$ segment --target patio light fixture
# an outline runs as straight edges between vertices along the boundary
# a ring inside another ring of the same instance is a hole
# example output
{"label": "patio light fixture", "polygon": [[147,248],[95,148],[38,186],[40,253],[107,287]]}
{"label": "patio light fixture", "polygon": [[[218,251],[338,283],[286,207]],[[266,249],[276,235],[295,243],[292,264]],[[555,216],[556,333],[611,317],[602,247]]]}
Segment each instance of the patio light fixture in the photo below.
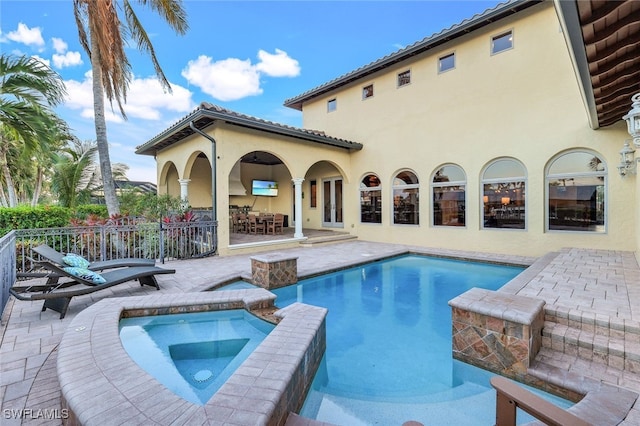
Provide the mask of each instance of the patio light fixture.
{"label": "patio light fixture", "polygon": [[640,92],[631,97],[632,104],[632,108],[626,115],[622,117],[627,123],[628,131],[632,138],[633,144],[633,148],[627,139],[624,144],[623,149],[620,151],[621,161],[618,167],[620,176],[624,177],[629,174],[636,174],[637,170],[637,164],[640,158],[636,159],[634,147],[640,148]]}
{"label": "patio light fixture", "polygon": [[631,147],[628,140],[624,144],[623,149],[620,151],[621,163],[617,166],[619,171],[620,176],[624,177],[628,174],[636,174],[636,168],[637,170],[635,155],[635,149]]}

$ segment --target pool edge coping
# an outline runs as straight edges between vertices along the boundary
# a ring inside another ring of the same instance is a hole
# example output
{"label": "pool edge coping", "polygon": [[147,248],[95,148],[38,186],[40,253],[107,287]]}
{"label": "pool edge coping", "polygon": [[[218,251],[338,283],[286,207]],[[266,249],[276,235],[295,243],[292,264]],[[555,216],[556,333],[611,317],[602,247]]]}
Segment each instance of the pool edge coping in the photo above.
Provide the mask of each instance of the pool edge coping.
{"label": "pool edge coping", "polygon": [[279,407],[279,402],[304,358],[308,347],[314,343],[317,347],[313,349],[319,353],[318,364],[326,346],[325,318],[327,309],[298,303],[282,310],[277,314],[281,319],[274,329],[205,405],[201,406],[187,401],[176,395],[141,368],[129,356],[120,342],[118,323],[124,312],[131,310],[159,310],[173,309],[174,313],[184,313],[184,306],[198,306],[216,304],[220,306],[236,306],[241,303],[245,309],[262,302],[272,303],[275,295],[263,289],[172,294],[104,299],[81,312],[72,321],[65,332],[58,348],[57,372],[62,394],[63,407],[69,410],[70,418],[68,424],[103,424],[107,417],[113,422],[155,423],[160,424],[217,421],[251,425],[268,423]]}

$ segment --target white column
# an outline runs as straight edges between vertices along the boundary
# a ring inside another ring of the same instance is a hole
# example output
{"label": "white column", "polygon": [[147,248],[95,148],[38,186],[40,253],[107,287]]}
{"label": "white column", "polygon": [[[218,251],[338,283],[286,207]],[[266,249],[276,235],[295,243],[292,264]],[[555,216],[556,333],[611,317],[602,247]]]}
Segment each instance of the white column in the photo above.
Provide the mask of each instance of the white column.
{"label": "white column", "polygon": [[292,180],[294,184],[295,210],[295,227],[294,238],[300,238],[304,237],[302,230],[302,225],[303,221],[302,214],[302,183],[304,180],[304,178],[294,178]]}
{"label": "white column", "polygon": [[188,185],[191,180],[189,179],[179,179],[180,189],[180,195],[182,207],[185,208],[189,205],[188,198]]}

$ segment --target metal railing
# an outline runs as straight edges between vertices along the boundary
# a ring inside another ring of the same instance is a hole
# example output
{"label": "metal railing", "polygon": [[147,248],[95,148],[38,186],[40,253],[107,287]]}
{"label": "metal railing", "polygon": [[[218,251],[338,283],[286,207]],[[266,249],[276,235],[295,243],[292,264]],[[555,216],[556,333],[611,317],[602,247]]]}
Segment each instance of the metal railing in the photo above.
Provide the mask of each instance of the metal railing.
{"label": "metal railing", "polygon": [[217,247],[217,221],[173,222],[169,223],[161,222],[121,222],[113,224],[54,228],[24,229],[15,231],[15,263],[18,276],[26,276],[38,268],[33,262],[31,248],[44,243],[61,252],[71,252],[81,255],[91,262],[130,257],[156,259],[162,263],[166,260],[196,258],[215,254]]}
{"label": "metal railing", "polygon": [[8,234],[0,238],[0,284],[1,288],[0,301],[0,315],[2,313],[9,297],[9,289],[15,281],[16,277],[16,240],[15,231],[10,231]]}

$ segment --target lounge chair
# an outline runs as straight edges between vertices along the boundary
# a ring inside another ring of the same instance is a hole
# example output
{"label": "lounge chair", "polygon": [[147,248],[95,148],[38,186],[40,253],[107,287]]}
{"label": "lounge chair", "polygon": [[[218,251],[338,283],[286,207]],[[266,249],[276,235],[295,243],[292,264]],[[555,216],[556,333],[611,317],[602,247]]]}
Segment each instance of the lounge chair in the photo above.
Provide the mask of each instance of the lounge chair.
{"label": "lounge chair", "polygon": [[137,279],[141,285],[147,285],[152,286],[159,290],[159,286],[155,277],[158,274],[173,274],[176,270],[160,268],[155,266],[134,266],[111,270],[101,274],[93,273],[105,280],[101,284],[71,273],[56,264],[46,261],[36,261],[37,265],[47,270],[57,278],[66,277],[72,280],[60,283],[40,285],[14,286],[9,289],[10,293],[18,299],[27,301],[44,300],[42,312],[48,308],[60,313],[60,319],[64,318],[72,297],[96,292],[110,287]]}
{"label": "lounge chair", "polygon": [[[103,261],[91,262],[87,268],[87,269],[95,271],[131,266],[151,266],[155,265],[155,259],[135,258],[123,258]],[[32,251],[55,264],[66,266],[64,258],[65,254],[57,251],[51,247],[45,244],[30,248]]]}

